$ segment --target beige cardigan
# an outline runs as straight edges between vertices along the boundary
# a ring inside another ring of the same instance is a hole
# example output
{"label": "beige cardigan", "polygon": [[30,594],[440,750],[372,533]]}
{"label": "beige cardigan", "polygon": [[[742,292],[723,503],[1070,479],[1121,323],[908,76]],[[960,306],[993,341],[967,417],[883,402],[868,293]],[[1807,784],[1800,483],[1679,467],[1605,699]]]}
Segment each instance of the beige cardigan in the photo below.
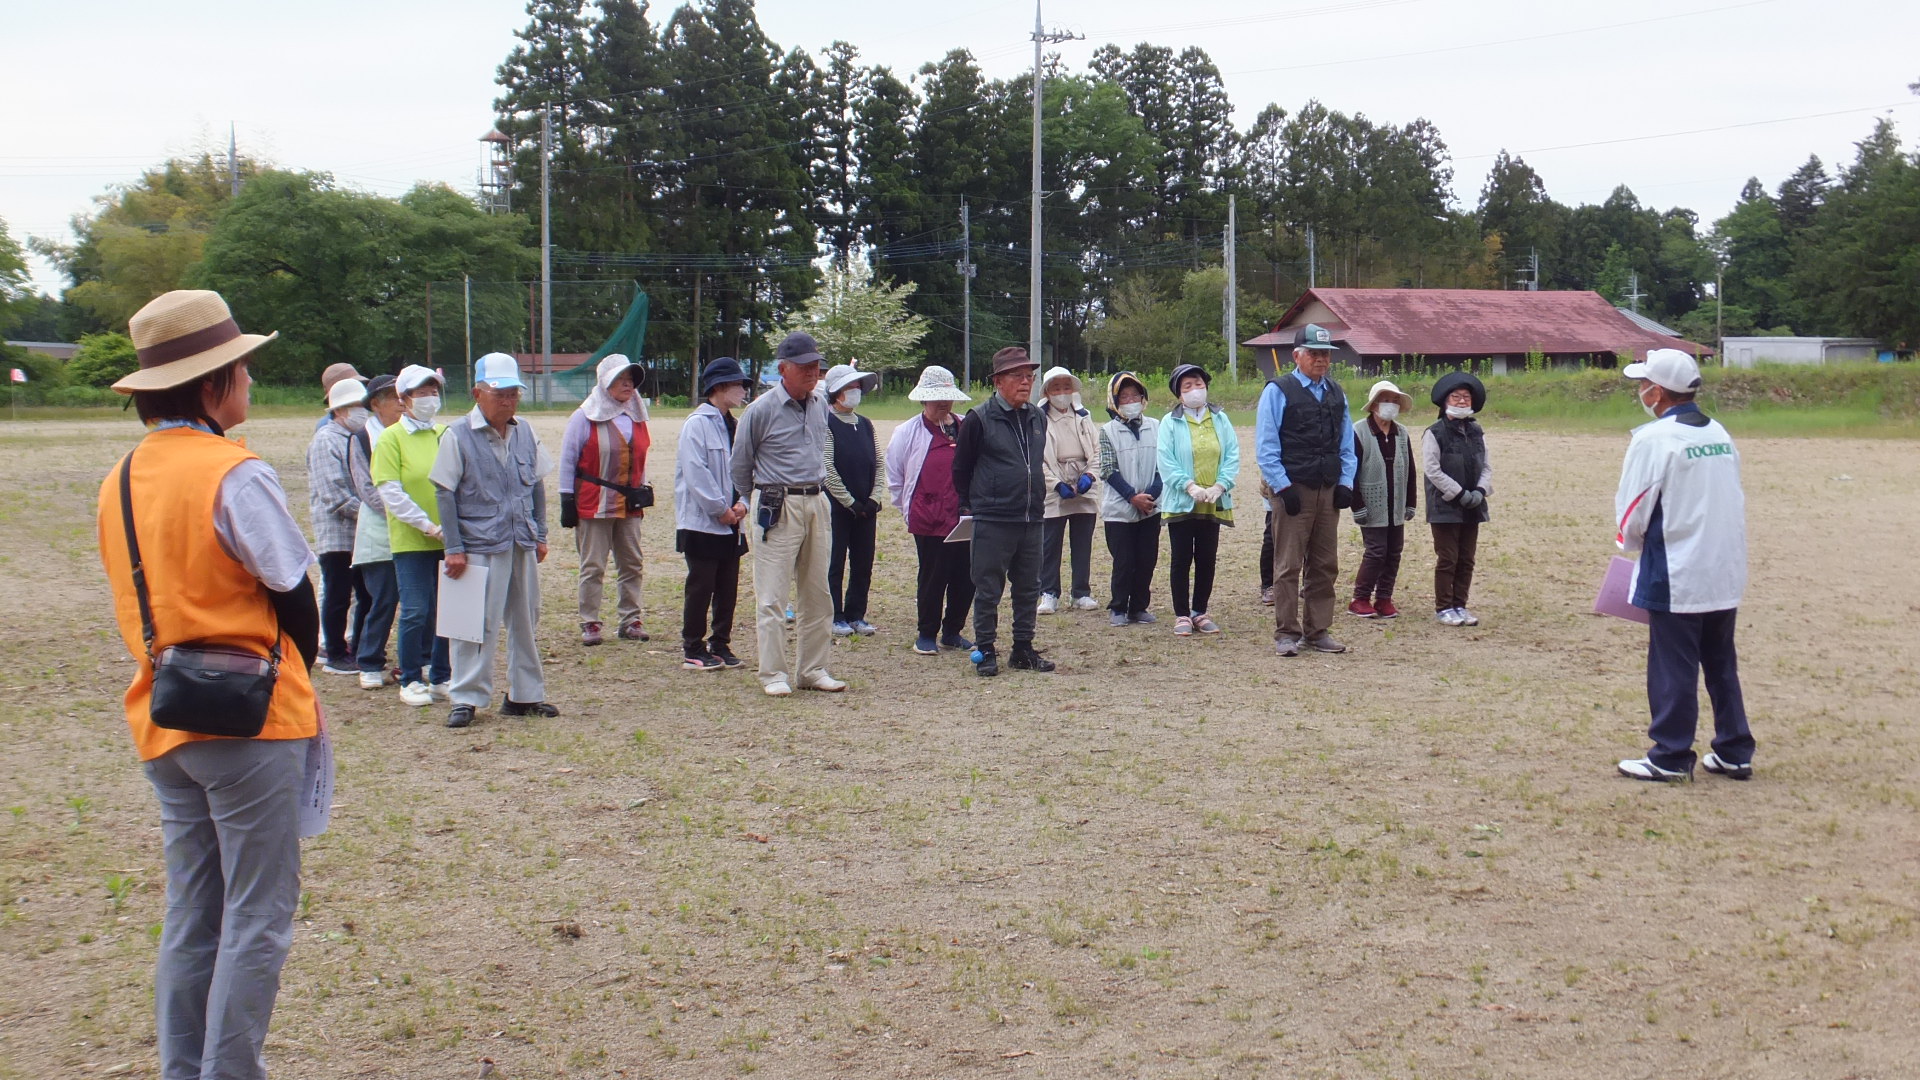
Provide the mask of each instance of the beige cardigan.
{"label": "beige cardigan", "polygon": [[[1062,414],[1048,405],[1043,406],[1048,423],[1043,462],[1046,502],[1044,515],[1047,519],[1098,512],[1103,487],[1096,477],[1100,458],[1098,430],[1086,410],[1078,409]],[[1055,487],[1059,483],[1077,481],[1081,473],[1095,473],[1096,481],[1085,494],[1063,501]]]}

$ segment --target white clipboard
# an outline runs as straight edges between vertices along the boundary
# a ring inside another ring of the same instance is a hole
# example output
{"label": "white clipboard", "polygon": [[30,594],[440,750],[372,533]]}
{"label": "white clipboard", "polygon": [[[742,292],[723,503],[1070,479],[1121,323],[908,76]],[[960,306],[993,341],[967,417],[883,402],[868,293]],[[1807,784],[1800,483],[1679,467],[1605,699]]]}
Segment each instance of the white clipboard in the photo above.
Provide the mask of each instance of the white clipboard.
{"label": "white clipboard", "polygon": [[438,580],[436,636],[477,644],[483,641],[486,589],[488,567],[469,563],[459,579],[448,576],[443,562]]}
{"label": "white clipboard", "polygon": [[328,830],[335,785],[335,761],[323,708],[319,713],[317,734],[308,741],[300,798],[297,834],[302,839],[319,835]]}
{"label": "white clipboard", "polygon": [[965,515],[960,517],[956,526],[945,538],[946,543],[969,542],[973,538],[974,530],[974,518],[970,515]]}

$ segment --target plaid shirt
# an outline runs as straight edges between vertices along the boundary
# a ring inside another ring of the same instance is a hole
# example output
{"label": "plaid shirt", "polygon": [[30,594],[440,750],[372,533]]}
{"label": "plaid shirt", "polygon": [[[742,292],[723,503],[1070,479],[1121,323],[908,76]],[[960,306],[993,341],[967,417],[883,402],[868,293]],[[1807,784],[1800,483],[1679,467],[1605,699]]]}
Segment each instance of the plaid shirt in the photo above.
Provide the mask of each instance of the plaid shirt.
{"label": "plaid shirt", "polygon": [[348,449],[352,434],[335,421],[330,420],[313,435],[307,457],[310,521],[315,540],[313,550],[323,553],[353,550],[356,521],[361,502],[349,477]]}

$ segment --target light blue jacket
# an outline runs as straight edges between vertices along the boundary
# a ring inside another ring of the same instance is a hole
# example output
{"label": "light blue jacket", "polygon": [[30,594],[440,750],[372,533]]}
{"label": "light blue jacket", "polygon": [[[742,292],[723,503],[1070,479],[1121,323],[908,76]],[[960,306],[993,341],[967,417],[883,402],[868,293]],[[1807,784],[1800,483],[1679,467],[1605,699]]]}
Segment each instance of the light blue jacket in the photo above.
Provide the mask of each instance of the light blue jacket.
{"label": "light blue jacket", "polygon": [[[1194,481],[1192,440],[1183,408],[1175,408],[1160,421],[1157,440],[1159,472],[1165,486],[1158,505],[1164,516],[1193,512],[1194,500],[1186,493],[1186,484]],[[1210,405],[1213,425],[1221,446],[1221,459],[1216,482],[1226,490],[1218,504],[1221,509],[1231,509],[1240,461],[1240,449],[1237,434],[1225,411]]]}

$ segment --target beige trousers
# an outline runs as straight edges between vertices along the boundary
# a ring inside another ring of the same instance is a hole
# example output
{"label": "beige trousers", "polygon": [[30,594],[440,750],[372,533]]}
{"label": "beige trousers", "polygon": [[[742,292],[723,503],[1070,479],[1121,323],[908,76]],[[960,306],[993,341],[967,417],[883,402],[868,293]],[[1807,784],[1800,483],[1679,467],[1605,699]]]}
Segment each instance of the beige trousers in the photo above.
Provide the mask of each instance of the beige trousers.
{"label": "beige trousers", "polygon": [[[1301,513],[1290,517],[1278,495],[1270,499],[1274,536],[1274,608],[1277,640],[1283,635],[1310,640],[1330,630],[1335,608],[1335,582],[1338,575],[1338,531],[1341,512],[1333,507],[1333,487],[1314,489],[1296,485],[1301,497]],[[1301,616],[1304,593],[1304,623]]]}
{"label": "beige trousers", "polygon": [[[831,626],[833,606],[827,580],[831,540],[829,497],[825,494],[786,497],[780,523],[764,535],[757,525],[760,497],[756,491],[747,521],[752,549],[757,616],[758,672],[762,686],[781,680],[798,689],[824,675],[832,641]],[[795,610],[796,661],[790,668],[785,628],[785,608],[791,596]]]}
{"label": "beige trousers", "polygon": [[605,570],[610,554],[616,567],[618,627],[642,618],[643,554],[641,544],[641,518],[581,518],[575,531],[576,546],[579,556],[579,618],[582,624],[600,622]]}

